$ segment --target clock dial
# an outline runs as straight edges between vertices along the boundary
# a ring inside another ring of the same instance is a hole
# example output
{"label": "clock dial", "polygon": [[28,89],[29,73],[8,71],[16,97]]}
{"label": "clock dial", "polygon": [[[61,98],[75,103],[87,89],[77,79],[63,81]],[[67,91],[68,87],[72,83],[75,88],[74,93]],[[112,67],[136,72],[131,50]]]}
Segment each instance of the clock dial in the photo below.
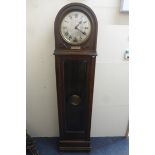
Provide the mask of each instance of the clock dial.
{"label": "clock dial", "polygon": [[86,41],[90,35],[91,31],[91,24],[89,18],[83,13],[79,11],[73,11],[69,13],[68,13],[63,19],[61,23],[61,35],[65,41],[69,43],[74,45],[78,45]]}

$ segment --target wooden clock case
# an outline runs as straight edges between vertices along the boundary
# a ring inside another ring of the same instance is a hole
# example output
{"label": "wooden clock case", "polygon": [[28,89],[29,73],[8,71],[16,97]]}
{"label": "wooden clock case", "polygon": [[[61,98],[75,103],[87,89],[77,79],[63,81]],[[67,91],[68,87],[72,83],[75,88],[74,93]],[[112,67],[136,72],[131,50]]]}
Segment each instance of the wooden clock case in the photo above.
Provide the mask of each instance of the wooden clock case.
{"label": "wooden clock case", "polygon": [[[94,85],[94,79],[96,56],[97,56],[96,52],[97,32],[97,20],[95,15],[93,11],[87,6],[83,4],[79,3],[70,3],[62,8],[58,13],[56,17],[54,25],[55,35],[55,49],[54,53],[55,57],[56,79],[57,89],[58,111],[59,119],[59,130],[60,134],[59,143],[59,150],[91,150],[90,141],[91,116],[92,110],[93,91]],[[79,45],[72,45],[66,42],[61,36],[60,31],[61,22],[65,15],[72,11],[80,11],[84,13],[89,17],[91,24],[91,33],[88,39],[83,43]]]}

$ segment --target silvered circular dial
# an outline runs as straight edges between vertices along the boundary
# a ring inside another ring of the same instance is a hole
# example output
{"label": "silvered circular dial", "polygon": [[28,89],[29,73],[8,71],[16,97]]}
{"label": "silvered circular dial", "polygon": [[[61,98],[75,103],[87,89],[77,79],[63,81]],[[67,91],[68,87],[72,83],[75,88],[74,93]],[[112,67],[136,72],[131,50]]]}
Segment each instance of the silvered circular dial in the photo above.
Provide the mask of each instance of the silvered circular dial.
{"label": "silvered circular dial", "polygon": [[63,19],[61,23],[61,34],[64,40],[69,43],[73,45],[78,45],[86,41],[90,35],[91,31],[91,24],[89,18],[83,13],[79,11],[73,11],[69,13],[63,18]]}

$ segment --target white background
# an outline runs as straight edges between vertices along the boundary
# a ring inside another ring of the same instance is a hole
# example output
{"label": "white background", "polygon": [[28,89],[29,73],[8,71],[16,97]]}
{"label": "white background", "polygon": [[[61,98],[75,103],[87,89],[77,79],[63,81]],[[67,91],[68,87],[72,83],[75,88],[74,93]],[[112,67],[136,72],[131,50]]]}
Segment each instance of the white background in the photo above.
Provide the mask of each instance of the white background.
{"label": "white background", "polygon": [[[1,95],[0,119],[1,125],[0,131],[1,135],[1,154],[9,155],[12,154],[18,154],[23,155],[26,153],[25,148],[25,140],[26,118],[25,111],[26,113],[25,90],[25,81],[26,83],[25,74],[26,70],[25,66],[26,64],[25,59],[26,47],[25,37],[26,32],[25,14],[25,1],[19,0],[1,2],[0,9],[1,27],[0,31],[1,49],[0,65],[1,75],[0,83]],[[139,5],[139,1],[130,0],[130,56],[130,119],[130,149],[129,153],[132,155],[144,155],[148,154],[151,155],[155,154],[154,144],[155,134],[154,136],[155,126],[154,124],[155,120],[154,105],[155,101],[154,92],[155,85],[154,78],[155,80],[154,69],[155,63],[154,59],[155,55],[154,40],[155,29],[154,16],[154,4],[145,1],[141,1],[141,5]]]}
{"label": "white background", "polygon": [[[89,0],[81,1],[90,6],[96,14],[98,21],[98,32],[97,51],[98,55],[97,58],[95,79],[94,94],[92,117],[92,125],[91,136],[95,137],[116,136],[124,136],[127,128],[128,120],[128,93],[129,95],[128,86],[128,61],[124,61],[123,57],[125,49],[128,48],[129,37],[128,32],[128,14],[119,13],[120,0],[96,0],[98,1]],[[54,20],[59,10],[66,4],[73,1],[67,0],[59,0],[54,2],[47,0],[27,0],[27,130],[30,135],[38,137],[54,137],[59,135],[58,124],[58,116],[57,103],[56,90],[55,67],[54,55],[53,54],[55,48],[54,31]]]}

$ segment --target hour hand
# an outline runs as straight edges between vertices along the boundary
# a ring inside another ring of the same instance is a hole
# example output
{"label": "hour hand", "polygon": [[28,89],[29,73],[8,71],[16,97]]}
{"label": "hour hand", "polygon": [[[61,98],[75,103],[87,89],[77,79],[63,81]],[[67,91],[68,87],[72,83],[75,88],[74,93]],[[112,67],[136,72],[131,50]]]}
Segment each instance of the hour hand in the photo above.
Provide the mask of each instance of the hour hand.
{"label": "hour hand", "polygon": [[82,22],[81,20],[78,24],[78,25],[75,26],[75,29],[78,29],[78,27]]}

